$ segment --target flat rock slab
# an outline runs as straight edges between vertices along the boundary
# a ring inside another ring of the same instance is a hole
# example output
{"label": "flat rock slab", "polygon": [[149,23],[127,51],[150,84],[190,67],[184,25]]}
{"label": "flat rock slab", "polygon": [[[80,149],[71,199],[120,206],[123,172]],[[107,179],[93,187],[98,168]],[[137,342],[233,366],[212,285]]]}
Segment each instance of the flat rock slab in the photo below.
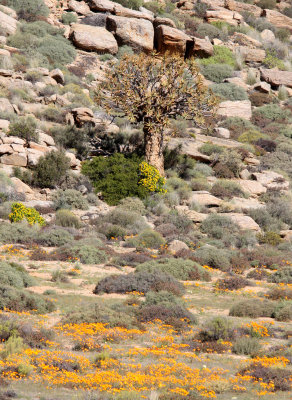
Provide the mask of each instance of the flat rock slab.
{"label": "flat rock slab", "polygon": [[239,117],[245,119],[250,120],[252,116],[251,102],[248,100],[245,100],[241,101],[225,101],[220,103],[219,105],[218,112],[217,110],[218,115],[229,117]]}
{"label": "flat rock slab", "polygon": [[218,214],[220,215],[228,217],[236,224],[238,225],[240,229],[245,230],[259,231],[261,230],[259,225],[249,216],[237,213],[221,213],[223,214]]}
{"label": "flat rock slab", "polygon": [[249,194],[254,195],[260,195],[266,192],[267,191],[266,187],[261,184],[263,183],[253,180],[244,179],[242,180],[237,180],[237,183],[241,186],[243,190]]}
{"label": "flat rock slab", "polygon": [[251,198],[249,199],[234,197],[230,202],[231,204],[235,206],[235,208],[242,210],[247,210],[256,209],[265,208],[265,204],[261,203],[256,199]]}
{"label": "flat rock slab", "polygon": [[188,201],[190,205],[193,202],[197,203],[203,206],[210,207],[219,207],[223,202],[222,200],[210,194],[209,192],[205,191],[199,191],[195,192],[194,190],[191,195]]}

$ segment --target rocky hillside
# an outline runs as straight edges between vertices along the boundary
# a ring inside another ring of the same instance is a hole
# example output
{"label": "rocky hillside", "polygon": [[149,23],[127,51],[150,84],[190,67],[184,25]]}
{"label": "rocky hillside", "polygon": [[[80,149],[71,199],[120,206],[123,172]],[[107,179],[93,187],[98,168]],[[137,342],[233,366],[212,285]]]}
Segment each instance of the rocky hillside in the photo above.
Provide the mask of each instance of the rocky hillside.
{"label": "rocky hillside", "polygon": [[[260,0],[145,1],[141,0],[0,0],[0,400],[16,399],[132,400],[271,399],[287,400],[291,391],[292,269],[292,6],[288,1]],[[145,162],[143,127],[123,115],[120,109],[105,109],[98,103],[102,85],[120,61],[136,54],[160,60],[162,55],[178,55],[184,60],[195,59],[204,85],[218,98],[216,112],[201,124],[176,115],[164,132],[164,158],[165,178]]]}

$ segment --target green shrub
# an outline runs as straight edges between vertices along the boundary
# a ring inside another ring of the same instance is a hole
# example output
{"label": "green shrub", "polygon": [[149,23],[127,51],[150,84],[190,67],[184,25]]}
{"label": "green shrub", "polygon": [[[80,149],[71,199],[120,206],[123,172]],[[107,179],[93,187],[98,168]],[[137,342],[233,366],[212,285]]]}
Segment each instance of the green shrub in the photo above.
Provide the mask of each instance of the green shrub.
{"label": "green shrub", "polygon": [[55,228],[57,229],[52,229],[43,231],[40,233],[36,239],[37,243],[43,245],[43,246],[54,247],[59,247],[67,244],[73,242],[74,236],[65,229]]}
{"label": "green shrub", "polygon": [[276,283],[280,283],[291,284],[292,282],[292,267],[287,266],[280,269],[273,274],[268,277],[268,281],[271,282]]}
{"label": "green shrub", "polygon": [[62,20],[63,24],[68,25],[70,25],[72,23],[76,23],[77,21],[77,17],[75,13],[69,12],[64,12],[62,15]]}
{"label": "green shrub", "polygon": [[292,319],[292,305],[291,300],[290,302],[286,302],[280,303],[280,305],[275,309],[274,316],[277,321],[283,321],[281,322],[291,321]]}
{"label": "green shrub", "polygon": [[207,142],[200,146],[199,150],[200,152],[209,156],[213,155],[214,154],[220,154],[224,152],[224,148],[221,146],[214,144],[210,142]]}
{"label": "green shrub", "polygon": [[58,66],[62,66],[73,62],[76,56],[76,51],[74,47],[70,43],[70,42],[61,36],[56,37],[48,36],[41,41],[39,46],[37,50],[40,54],[47,58],[49,62],[49,64]]}
{"label": "green shrub", "polygon": [[81,223],[78,217],[74,215],[71,211],[65,209],[61,209],[57,211],[55,217],[55,223],[57,226],[68,227],[72,227],[77,228],[77,229],[81,227]]}
{"label": "green shrub", "polygon": [[8,286],[12,286],[16,288],[22,288],[31,286],[34,282],[33,278],[30,276],[22,266],[14,263],[0,262],[0,281],[1,285]]}
{"label": "green shrub", "polygon": [[137,273],[133,273],[126,275],[111,275],[107,277],[102,279],[96,286],[93,292],[94,294],[107,293],[127,293],[135,291],[142,293],[146,293],[150,291],[158,291],[165,290],[173,293],[176,295],[180,295],[184,292],[184,288],[182,284],[176,280],[172,276],[162,273],[155,273],[139,272]]}
{"label": "green shrub", "polygon": [[144,4],[142,0],[117,0],[116,2],[127,8],[133,9],[135,10],[139,10],[140,7]]}
{"label": "green shrub", "polygon": [[238,227],[229,217],[216,214],[210,214],[201,224],[200,228],[202,232],[207,234],[213,238],[218,239],[222,239],[224,235],[228,234],[232,234],[234,235],[238,232],[239,228]]}
{"label": "green shrub", "polygon": [[268,244],[274,246],[275,246],[279,245],[282,241],[281,237],[278,233],[270,231],[266,231],[268,232],[257,234],[257,238],[259,243],[262,244]]}
{"label": "green shrub", "polygon": [[123,209],[127,211],[129,210],[132,212],[134,212],[140,215],[145,215],[146,211],[146,209],[144,204],[139,198],[131,197],[127,197],[129,198],[122,199],[119,204],[118,208],[121,209]]}
{"label": "green shrub", "polygon": [[89,208],[88,203],[85,197],[79,191],[72,189],[69,189],[65,190],[57,190],[57,191],[53,193],[52,198],[54,205],[56,209],[67,208],[72,208],[77,209],[86,210]]}
{"label": "green shrub", "polygon": [[136,233],[149,227],[144,218],[139,214],[134,211],[128,210],[122,207],[118,206],[118,207],[108,213],[103,219],[104,221],[114,225],[117,225],[125,229],[130,233]]}
{"label": "green shrub", "polygon": [[0,227],[0,242],[5,243],[30,243],[34,241],[39,233],[39,225],[34,225],[32,226],[28,224],[26,220],[25,221],[13,224],[1,222]]}
{"label": "green shrub", "polygon": [[273,52],[267,50],[265,59],[263,61],[263,65],[268,68],[272,69],[277,67],[278,69],[282,70],[286,70],[286,67],[283,61],[278,58]]}
{"label": "green shrub", "polygon": [[160,271],[168,274],[179,280],[195,280],[210,281],[211,279],[209,272],[198,264],[192,261],[178,258],[163,258],[165,259],[156,260],[146,262],[137,266],[136,271],[139,272],[144,272],[155,273],[156,271]]}
{"label": "green shrub", "polygon": [[52,282],[61,283],[68,283],[69,281],[68,275],[67,275],[66,271],[60,270],[61,269],[54,271],[52,274],[52,279],[51,277]]}
{"label": "green shrub", "polygon": [[16,136],[21,138],[27,141],[27,142],[32,141],[38,142],[38,134],[36,131],[37,125],[36,121],[33,117],[27,116],[29,117],[20,117],[17,121],[10,124],[9,128],[8,135],[12,136]]}
{"label": "green shrub", "polygon": [[227,290],[231,291],[240,289],[248,285],[249,283],[246,279],[241,276],[237,275],[238,276],[234,275],[232,276],[227,278],[219,279],[215,284],[215,288],[219,290],[223,290],[223,291]]}
{"label": "green shrub", "polygon": [[0,308],[2,311],[5,307],[10,310],[21,312],[22,311],[32,311],[37,310],[38,313],[43,314],[54,311],[55,307],[53,303],[47,299],[45,299],[40,295],[34,294],[26,291],[22,289],[18,289],[8,286],[0,286]]}
{"label": "green shrub", "polygon": [[48,17],[49,13],[49,9],[45,4],[43,0],[5,0],[5,2],[8,6],[14,8],[17,13],[19,19],[23,19],[27,21],[35,21],[39,19]]}
{"label": "green shrub", "polygon": [[75,257],[79,258],[82,263],[85,264],[99,264],[106,263],[108,259],[108,258],[105,252],[91,245],[87,245],[81,244],[80,245],[76,245],[70,248],[70,253],[71,253],[73,257]]}
{"label": "green shrub", "polygon": [[91,181],[97,192],[101,192],[104,199],[109,205],[117,205],[122,198],[133,197],[145,198],[147,194],[147,189],[138,184],[139,180],[138,172],[139,170],[140,159],[134,156],[127,158],[122,154],[115,154],[112,156],[107,158],[101,157],[95,157],[91,160],[85,162],[82,166],[82,173],[90,178]]}
{"label": "green shrub", "polygon": [[262,133],[257,130],[253,129],[242,133],[237,139],[240,142],[244,143],[248,143],[253,144],[260,139],[265,137]]}
{"label": "green shrub", "polygon": [[4,359],[12,355],[17,353],[21,353],[24,349],[24,343],[22,338],[18,336],[14,335],[12,335],[7,341],[5,344],[4,349],[1,355]]}
{"label": "green shrub", "polygon": [[290,7],[286,7],[283,11],[284,14],[289,17],[292,18],[292,6]]}
{"label": "green shrub", "polygon": [[288,118],[291,117],[291,112],[288,110],[282,109],[279,105],[273,104],[269,104],[255,109],[253,113],[253,117],[255,118],[257,117],[261,117],[266,119],[270,121],[284,121]]}
{"label": "green shrub", "polygon": [[19,222],[25,220],[31,225],[38,224],[41,226],[45,225],[45,221],[44,219],[39,213],[36,209],[24,206],[22,203],[13,203],[11,207],[11,212],[9,215],[9,220],[12,222]]}
{"label": "green shrub", "polygon": [[196,260],[202,265],[206,265],[212,268],[219,269],[223,271],[227,271],[230,267],[230,254],[226,250],[218,249],[212,246],[204,246],[195,251],[195,256]]}
{"label": "green shrub", "polygon": [[214,84],[208,87],[212,90],[214,94],[218,96],[224,100],[236,101],[237,100],[247,100],[248,96],[245,90],[242,88],[234,84],[230,83],[217,83],[219,84]]}
{"label": "green shrub", "polygon": [[213,195],[222,199],[231,199],[234,197],[241,197],[246,198],[247,196],[246,194],[241,187],[237,183],[233,181],[223,180],[218,180],[212,187],[211,192]]}
{"label": "green shrub", "polygon": [[196,33],[204,38],[207,36],[208,36],[210,40],[217,38],[221,39],[222,33],[222,31],[215,26],[211,24],[203,23],[198,26]]}
{"label": "green shrub", "polygon": [[263,9],[272,9],[276,8],[277,2],[277,0],[261,0],[256,4]]}
{"label": "green shrub", "polygon": [[231,332],[231,325],[228,319],[224,317],[219,316],[207,321],[202,329],[199,333],[199,337],[203,342],[208,341],[226,340],[230,338]]}
{"label": "green shrub", "polygon": [[230,130],[232,137],[237,137],[244,132],[254,128],[254,125],[249,121],[245,119],[243,119],[239,117],[229,117],[223,122],[222,126]]}
{"label": "green shrub", "polygon": [[65,176],[70,166],[70,161],[68,157],[61,151],[52,151],[47,153],[39,159],[37,164],[33,172],[33,180],[36,185],[42,188],[51,188],[61,183]]}
{"label": "green shrub", "polygon": [[258,355],[261,349],[261,345],[258,339],[257,338],[247,337],[241,337],[236,340],[233,345],[232,350],[235,354],[240,354],[249,355],[253,357]]}
{"label": "green shrub", "polygon": [[165,241],[161,234],[157,232],[150,229],[146,229],[138,234],[137,236],[133,238],[128,240],[127,242],[130,246],[146,248],[158,249],[159,248],[166,243],[165,242]]}
{"label": "green shrub", "polygon": [[218,155],[214,154],[211,157],[215,164],[214,171],[216,176],[220,178],[231,178],[235,177],[238,178],[240,172],[244,166],[242,162],[242,158],[240,154],[235,150],[225,150]]}
{"label": "green shrub", "polygon": [[273,302],[266,300],[259,300],[257,301],[248,299],[250,300],[243,300],[236,303],[231,307],[229,314],[230,316],[241,317],[259,318],[260,317],[272,317],[274,309],[274,305]]}
{"label": "green shrub", "polygon": [[225,79],[230,78],[233,74],[233,69],[230,65],[226,64],[222,64],[218,63],[219,64],[214,64],[203,66],[201,67],[202,73],[206,79],[218,83],[222,83]]}
{"label": "green shrub", "polygon": [[214,55],[206,59],[201,60],[201,63],[206,66],[206,65],[210,65],[214,66],[214,64],[219,64],[223,65],[224,64],[228,65],[233,68],[235,67],[236,61],[234,55],[230,49],[226,47],[222,46],[216,46],[215,44],[214,49]]}

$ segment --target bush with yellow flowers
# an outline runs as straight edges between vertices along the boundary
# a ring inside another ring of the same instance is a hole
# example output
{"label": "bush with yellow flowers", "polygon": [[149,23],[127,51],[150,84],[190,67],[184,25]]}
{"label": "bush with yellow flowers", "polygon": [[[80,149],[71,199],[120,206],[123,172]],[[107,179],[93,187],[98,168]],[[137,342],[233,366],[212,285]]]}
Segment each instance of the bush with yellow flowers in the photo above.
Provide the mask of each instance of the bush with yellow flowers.
{"label": "bush with yellow flowers", "polygon": [[166,181],[164,177],[162,177],[157,169],[146,162],[144,160],[139,166],[139,173],[140,177],[139,184],[146,188],[149,192],[156,192],[164,194],[168,191],[164,188]]}
{"label": "bush with yellow flowers", "polygon": [[38,223],[41,226],[45,225],[45,221],[43,217],[41,217],[41,216],[37,210],[33,208],[27,207],[21,203],[13,203],[11,208],[11,212],[9,215],[9,220],[12,222],[18,222],[24,220],[24,219],[31,225]]}

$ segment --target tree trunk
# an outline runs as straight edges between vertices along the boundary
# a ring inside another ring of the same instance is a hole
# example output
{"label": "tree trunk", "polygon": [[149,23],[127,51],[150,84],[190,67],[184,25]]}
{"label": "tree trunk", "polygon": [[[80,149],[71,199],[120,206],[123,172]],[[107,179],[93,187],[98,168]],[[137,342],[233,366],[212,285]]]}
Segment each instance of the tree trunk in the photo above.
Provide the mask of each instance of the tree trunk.
{"label": "tree trunk", "polygon": [[157,129],[152,130],[148,128],[145,124],[143,129],[144,135],[145,157],[147,163],[157,168],[161,175],[164,176],[164,167],[163,146],[163,133],[162,129]]}

